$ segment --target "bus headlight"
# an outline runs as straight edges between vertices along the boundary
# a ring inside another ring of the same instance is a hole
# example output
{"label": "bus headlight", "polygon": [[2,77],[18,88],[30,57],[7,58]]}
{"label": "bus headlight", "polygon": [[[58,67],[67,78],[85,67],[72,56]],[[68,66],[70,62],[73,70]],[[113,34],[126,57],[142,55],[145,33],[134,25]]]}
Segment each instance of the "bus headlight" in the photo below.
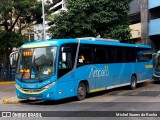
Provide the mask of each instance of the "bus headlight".
{"label": "bus headlight", "polygon": [[55,85],[56,82],[52,82],[54,83],[51,83],[43,87],[43,89],[48,89],[54,85]]}
{"label": "bus headlight", "polygon": [[19,85],[15,84],[15,86],[17,89],[21,89],[21,87]]}

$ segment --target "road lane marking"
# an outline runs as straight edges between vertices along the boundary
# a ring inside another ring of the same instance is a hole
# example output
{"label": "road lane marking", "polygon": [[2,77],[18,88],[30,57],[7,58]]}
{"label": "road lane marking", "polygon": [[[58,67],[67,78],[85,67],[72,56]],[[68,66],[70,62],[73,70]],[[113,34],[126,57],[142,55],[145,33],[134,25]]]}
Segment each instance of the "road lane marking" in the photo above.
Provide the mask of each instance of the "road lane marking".
{"label": "road lane marking", "polygon": [[143,90],[141,91],[148,92],[154,92],[154,91],[158,92],[159,91],[160,93],[160,90]]}
{"label": "road lane marking", "polygon": [[160,95],[156,96],[159,97],[160,97]]}
{"label": "road lane marking", "polygon": [[123,91],[116,94],[119,95],[123,95],[131,91]]}
{"label": "road lane marking", "polygon": [[110,92],[105,95],[109,95],[107,96],[111,95],[124,95],[128,93],[128,95],[134,95],[132,96],[137,95],[144,92],[160,92],[160,90],[156,90],[150,89],[152,90],[141,90],[129,91],[131,90],[125,91],[116,91]]}
{"label": "road lane marking", "polygon": [[144,91],[136,91],[130,94],[134,96],[135,96]]}

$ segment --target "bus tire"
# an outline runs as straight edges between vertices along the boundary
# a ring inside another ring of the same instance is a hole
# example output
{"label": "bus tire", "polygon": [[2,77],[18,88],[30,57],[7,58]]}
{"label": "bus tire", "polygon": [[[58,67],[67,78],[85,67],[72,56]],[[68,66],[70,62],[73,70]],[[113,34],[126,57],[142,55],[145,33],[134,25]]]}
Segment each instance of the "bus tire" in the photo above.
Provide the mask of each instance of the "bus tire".
{"label": "bus tire", "polygon": [[86,85],[82,82],[81,82],[78,87],[77,94],[77,98],[79,101],[85,99],[87,91]]}
{"label": "bus tire", "polygon": [[137,80],[136,76],[132,75],[131,80],[131,85],[130,86],[132,90],[136,89],[137,84]]}

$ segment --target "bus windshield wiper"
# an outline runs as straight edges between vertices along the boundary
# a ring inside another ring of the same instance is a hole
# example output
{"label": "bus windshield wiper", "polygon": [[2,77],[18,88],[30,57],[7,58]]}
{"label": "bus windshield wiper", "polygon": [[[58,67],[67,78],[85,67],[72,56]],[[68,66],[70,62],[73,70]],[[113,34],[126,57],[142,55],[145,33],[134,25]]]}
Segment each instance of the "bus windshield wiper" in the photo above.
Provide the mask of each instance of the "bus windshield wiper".
{"label": "bus windshield wiper", "polygon": [[24,74],[26,73],[24,72],[23,71],[20,81],[22,82]]}

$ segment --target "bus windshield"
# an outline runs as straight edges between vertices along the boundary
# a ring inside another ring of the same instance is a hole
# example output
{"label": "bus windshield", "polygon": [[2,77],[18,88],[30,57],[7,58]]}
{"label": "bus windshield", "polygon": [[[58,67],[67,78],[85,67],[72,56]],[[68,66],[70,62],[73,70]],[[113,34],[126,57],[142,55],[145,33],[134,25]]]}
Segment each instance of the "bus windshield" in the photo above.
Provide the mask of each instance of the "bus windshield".
{"label": "bus windshield", "polygon": [[25,49],[21,49],[20,52],[20,57],[18,62],[17,73],[17,77],[21,79],[38,79],[51,76],[52,75],[54,75],[55,71],[55,63],[57,47],[42,47],[44,48],[39,48]]}
{"label": "bus windshield", "polygon": [[160,53],[157,53],[156,57],[155,58],[154,64],[155,68],[156,71],[160,71]]}

